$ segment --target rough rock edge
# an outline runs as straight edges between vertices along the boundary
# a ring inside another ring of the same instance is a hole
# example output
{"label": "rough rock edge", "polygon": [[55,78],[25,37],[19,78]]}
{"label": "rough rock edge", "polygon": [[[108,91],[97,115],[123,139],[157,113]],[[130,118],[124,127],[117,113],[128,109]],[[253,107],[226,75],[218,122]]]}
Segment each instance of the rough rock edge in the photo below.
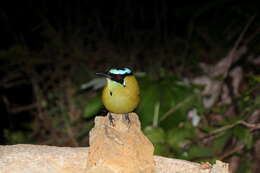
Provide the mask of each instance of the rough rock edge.
{"label": "rough rock edge", "polygon": [[108,117],[101,116],[95,117],[95,125],[92,129],[89,134],[89,144],[90,144],[87,163],[87,170],[94,173],[98,172],[100,173],[102,172],[107,173],[107,169],[112,170],[112,172],[121,173],[139,173],[137,172],[153,173],[154,171],[155,163],[153,159],[154,148],[153,145],[141,130],[139,118],[137,114],[133,113],[128,113],[128,119],[124,116],[120,114],[112,114],[113,118],[113,122],[112,124]]}
{"label": "rough rock edge", "polygon": [[[0,173],[41,173],[86,173],[85,167],[86,167],[88,148],[79,148],[61,147],[38,145],[23,144],[14,145],[0,146]],[[169,158],[158,156],[153,156],[156,164],[155,173],[209,173],[229,173],[228,164],[218,161],[213,165],[208,167],[204,167],[203,164],[196,163],[183,160]]]}

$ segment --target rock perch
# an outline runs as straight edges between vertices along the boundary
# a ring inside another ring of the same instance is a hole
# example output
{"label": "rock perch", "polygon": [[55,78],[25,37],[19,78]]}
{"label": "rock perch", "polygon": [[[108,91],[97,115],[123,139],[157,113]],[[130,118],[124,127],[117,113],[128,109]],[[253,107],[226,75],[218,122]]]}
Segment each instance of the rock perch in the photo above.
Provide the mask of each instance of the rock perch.
{"label": "rock perch", "polygon": [[91,130],[90,135],[90,145],[87,163],[87,171],[93,173],[100,172],[109,173],[107,172],[128,173],[151,173],[154,171],[155,165],[153,157],[154,148],[152,144],[142,132],[141,130],[140,123],[138,117],[135,113],[129,113],[130,122],[126,120],[124,116],[119,114],[112,114],[113,118],[113,126],[109,121],[108,117],[97,117],[95,120],[95,127]]}

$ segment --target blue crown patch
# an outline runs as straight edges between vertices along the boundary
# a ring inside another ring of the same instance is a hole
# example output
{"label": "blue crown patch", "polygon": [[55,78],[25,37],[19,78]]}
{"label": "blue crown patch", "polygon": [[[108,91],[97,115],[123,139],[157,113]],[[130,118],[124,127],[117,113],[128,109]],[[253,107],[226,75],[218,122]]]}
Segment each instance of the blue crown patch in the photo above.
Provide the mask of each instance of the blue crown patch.
{"label": "blue crown patch", "polygon": [[115,69],[110,69],[109,72],[110,73],[112,74],[123,75],[131,74],[133,72],[128,68],[113,68]]}

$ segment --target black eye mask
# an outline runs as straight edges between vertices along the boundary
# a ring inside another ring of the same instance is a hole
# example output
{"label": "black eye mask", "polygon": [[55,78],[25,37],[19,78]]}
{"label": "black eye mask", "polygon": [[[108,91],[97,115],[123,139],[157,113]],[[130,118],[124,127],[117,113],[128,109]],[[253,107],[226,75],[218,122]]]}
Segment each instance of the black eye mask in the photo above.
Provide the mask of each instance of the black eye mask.
{"label": "black eye mask", "polygon": [[112,69],[105,73],[99,73],[99,72],[95,74],[103,76],[112,80],[119,83],[124,86],[124,79],[126,76],[133,75],[132,71],[130,69],[126,68],[119,68],[115,69]]}
{"label": "black eye mask", "polygon": [[124,75],[116,74],[109,73],[108,72],[109,76],[111,76],[110,79],[119,83],[123,85],[124,85],[124,79],[126,76],[133,75],[131,73],[125,74]]}

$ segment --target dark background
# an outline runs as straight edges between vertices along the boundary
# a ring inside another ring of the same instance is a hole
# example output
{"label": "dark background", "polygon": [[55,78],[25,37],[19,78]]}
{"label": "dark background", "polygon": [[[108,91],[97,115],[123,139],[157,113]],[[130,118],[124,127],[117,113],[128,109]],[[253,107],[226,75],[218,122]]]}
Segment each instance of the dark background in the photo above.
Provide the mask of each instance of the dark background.
{"label": "dark background", "polygon": [[1,47],[6,48],[12,45],[18,41],[23,41],[31,47],[37,47],[41,45],[43,41],[39,34],[43,23],[48,21],[56,30],[69,32],[72,30],[78,30],[87,35],[95,33],[99,37],[107,37],[115,41],[125,39],[135,33],[140,32],[146,32],[145,34],[151,34],[162,41],[167,39],[172,35],[185,36],[191,23],[196,26],[203,26],[213,28],[218,31],[230,25],[230,27],[237,27],[244,24],[250,17],[259,14],[259,2],[255,1],[243,2],[232,0],[198,1],[194,2],[184,1],[180,1],[176,3],[169,1],[158,1],[154,0],[150,1],[100,1],[95,1],[28,1],[9,1],[1,4]]}

